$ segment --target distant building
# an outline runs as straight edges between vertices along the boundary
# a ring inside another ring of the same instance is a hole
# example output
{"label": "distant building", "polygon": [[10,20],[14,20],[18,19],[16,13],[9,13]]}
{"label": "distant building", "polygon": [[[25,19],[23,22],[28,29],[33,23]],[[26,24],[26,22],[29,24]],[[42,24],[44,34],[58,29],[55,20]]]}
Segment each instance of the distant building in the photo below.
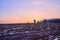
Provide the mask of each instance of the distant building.
{"label": "distant building", "polygon": [[36,20],[34,20],[34,23],[36,23]]}

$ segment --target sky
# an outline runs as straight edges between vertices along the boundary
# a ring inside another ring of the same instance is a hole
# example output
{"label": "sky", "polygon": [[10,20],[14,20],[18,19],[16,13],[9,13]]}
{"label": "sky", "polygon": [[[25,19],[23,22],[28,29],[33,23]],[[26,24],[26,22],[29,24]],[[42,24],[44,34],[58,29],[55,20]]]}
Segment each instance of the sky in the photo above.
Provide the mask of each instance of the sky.
{"label": "sky", "polygon": [[0,23],[20,23],[33,22],[34,18],[35,19],[38,21],[42,21],[40,20],[47,19],[56,18],[60,18],[60,0],[0,0]]}

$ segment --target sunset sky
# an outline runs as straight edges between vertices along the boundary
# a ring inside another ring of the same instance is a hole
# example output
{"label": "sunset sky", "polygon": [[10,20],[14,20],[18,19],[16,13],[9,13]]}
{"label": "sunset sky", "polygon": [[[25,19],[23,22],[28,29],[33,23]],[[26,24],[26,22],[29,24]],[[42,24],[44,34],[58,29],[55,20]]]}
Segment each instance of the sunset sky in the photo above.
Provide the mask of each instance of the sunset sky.
{"label": "sunset sky", "polygon": [[22,23],[29,22],[33,22],[33,19],[35,19],[39,21],[45,19],[58,18],[60,18],[60,0],[0,0],[0,23]]}

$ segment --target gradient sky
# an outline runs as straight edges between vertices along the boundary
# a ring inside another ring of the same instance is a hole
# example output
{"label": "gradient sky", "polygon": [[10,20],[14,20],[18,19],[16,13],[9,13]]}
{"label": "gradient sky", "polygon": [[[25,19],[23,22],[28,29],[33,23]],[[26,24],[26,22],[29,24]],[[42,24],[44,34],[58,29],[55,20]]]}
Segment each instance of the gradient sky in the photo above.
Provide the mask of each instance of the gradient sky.
{"label": "gradient sky", "polygon": [[39,21],[45,19],[56,18],[60,18],[60,0],[0,0],[0,23],[17,23],[21,22],[19,23],[28,22],[32,22],[34,18],[35,19]]}

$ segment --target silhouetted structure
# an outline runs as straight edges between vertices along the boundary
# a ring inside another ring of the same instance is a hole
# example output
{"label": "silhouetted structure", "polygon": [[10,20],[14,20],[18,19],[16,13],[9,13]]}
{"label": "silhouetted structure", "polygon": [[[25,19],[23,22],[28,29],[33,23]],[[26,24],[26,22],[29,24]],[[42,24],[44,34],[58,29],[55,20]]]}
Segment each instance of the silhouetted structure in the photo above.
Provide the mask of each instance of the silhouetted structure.
{"label": "silhouetted structure", "polygon": [[34,23],[36,23],[36,20],[34,20]]}

